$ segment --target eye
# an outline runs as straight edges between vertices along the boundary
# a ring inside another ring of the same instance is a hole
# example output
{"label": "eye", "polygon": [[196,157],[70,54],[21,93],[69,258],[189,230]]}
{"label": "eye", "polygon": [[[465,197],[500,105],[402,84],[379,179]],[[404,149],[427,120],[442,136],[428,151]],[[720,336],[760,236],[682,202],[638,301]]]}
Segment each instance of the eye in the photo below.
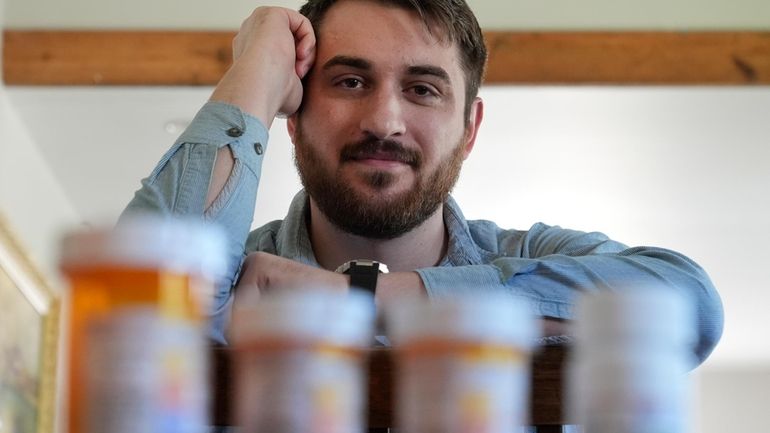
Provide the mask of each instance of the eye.
{"label": "eye", "polygon": [[338,85],[344,88],[351,89],[363,88],[363,83],[360,79],[349,77],[351,78],[346,78],[338,82]]}
{"label": "eye", "polygon": [[433,97],[438,96],[438,92],[430,86],[424,85],[413,85],[409,90],[415,95],[421,97]]}

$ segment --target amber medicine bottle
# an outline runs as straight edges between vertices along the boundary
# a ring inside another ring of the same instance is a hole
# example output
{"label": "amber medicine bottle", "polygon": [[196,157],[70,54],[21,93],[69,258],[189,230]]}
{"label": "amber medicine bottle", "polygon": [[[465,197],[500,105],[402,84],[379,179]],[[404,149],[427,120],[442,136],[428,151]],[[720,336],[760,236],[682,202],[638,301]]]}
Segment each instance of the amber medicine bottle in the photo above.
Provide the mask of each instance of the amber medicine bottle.
{"label": "amber medicine bottle", "polygon": [[81,231],[67,235],[62,242],[61,267],[70,284],[66,309],[67,358],[66,431],[70,433],[174,432],[189,433],[202,431],[208,423],[207,360],[204,320],[213,289],[213,282],[224,270],[224,240],[221,232],[201,223],[145,216],[126,220],[113,229]]}
{"label": "amber medicine bottle", "polygon": [[374,324],[374,304],[371,295],[363,292],[337,293],[317,288],[268,294],[252,304],[242,298],[234,309],[233,326],[233,340],[237,353],[235,361],[236,393],[236,414],[240,430],[245,433],[357,433],[365,431],[364,419],[366,374],[365,365],[365,350],[372,341]]}

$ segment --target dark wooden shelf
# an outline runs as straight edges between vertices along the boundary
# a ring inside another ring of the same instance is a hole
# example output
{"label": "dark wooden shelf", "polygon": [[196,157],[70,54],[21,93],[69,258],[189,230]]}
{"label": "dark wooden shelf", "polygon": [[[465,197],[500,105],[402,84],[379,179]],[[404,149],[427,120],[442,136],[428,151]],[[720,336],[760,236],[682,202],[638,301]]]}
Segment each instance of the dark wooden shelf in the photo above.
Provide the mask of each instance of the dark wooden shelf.
{"label": "dark wooden shelf", "polygon": [[[550,426],[559,426],[565,423],[562,407],[564,399],[562,370],[568,350],[563,346],[546,346],[537,351],[533,357],[531,369],[532,375],[530,404],[531,408],[531,424],[541,427]],[[368,427],[374,429],[393,427],[394,422],[393,403],[393,380],[395,376],[391,349],[378,348],[370,350],[368,384]],[[236,424],[235,417],[231,404],[234,396],[232,371],[230,367],[231,349],[219,347],[213,349],[213,401],[214,405],[213,424],[223,426]],[[538,431],[549,431],[542,429]]]}

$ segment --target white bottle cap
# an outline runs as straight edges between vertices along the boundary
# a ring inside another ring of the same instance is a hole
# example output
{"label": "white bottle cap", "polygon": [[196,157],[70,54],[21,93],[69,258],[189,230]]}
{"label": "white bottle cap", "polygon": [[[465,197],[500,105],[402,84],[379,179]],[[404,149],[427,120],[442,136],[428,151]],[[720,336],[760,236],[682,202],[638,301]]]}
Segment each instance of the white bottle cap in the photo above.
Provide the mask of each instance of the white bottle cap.
{"label": "white bottle cap", "polygon": [[395,345],[403,345],[417,340],[436,339],[509,345],[528,350],[533,346],[536,335],[534,317],[525,303],[512,297],[499,295],[491,296],[480,295],[473,297],[465,297],[431,300],[412,298],[392,302],[386,307],[387,329]]}
{"label": "white bottle cap", "polygon": [[72,270],[103,266],[124,266],[150,269],[155,268],[196,275],[215,281],[222,277],[226,269],[226,246],[225,234],[216,226],[197,221],[177,219],[146,214],[129,217],[122,221],[114,228],[78,231],[66,235],[61,244],[61,267],[66,270]]}
{"label": "white bottle cap", "polygon": [[367,347],[372,340],[375,312],[373,298],[369,293],[354,290],[347,293],[334,292],[326,289],[317,288],[313,290],[297,290],[278,292],[261,296],[258,301],[250,303],[246,301],[239,305],[236,293],[236,305],[233,316],[233,340],[236,346],[267,339],[282,339],[309,343],[319,342],[346,347]]}
{"label": "white bottle cap", "polygon": [[696,324],[692,304],[686,296],[672,288],[648,287],[640,287],[632,290],[586,294],[579,301],[576,308],[576,319],[574,323],[574,334],[579,343],[578,348],[589,350],[597,345],[610,344],[651,344],[656,347],[685,347],[694,344],[696,336]]}

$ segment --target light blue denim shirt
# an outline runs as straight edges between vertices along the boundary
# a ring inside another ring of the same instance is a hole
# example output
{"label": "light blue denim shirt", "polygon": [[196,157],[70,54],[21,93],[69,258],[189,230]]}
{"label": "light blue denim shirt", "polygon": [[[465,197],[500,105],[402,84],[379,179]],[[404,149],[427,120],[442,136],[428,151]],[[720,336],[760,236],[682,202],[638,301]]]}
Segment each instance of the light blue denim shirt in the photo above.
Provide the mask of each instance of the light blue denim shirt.
{"label": "light blue denim shirt", "polygon": [[[572,307],[578,293],[600,290],[650,287],[664,285],[682,291],[692,298],[696,305],[699,340],[694,352],[701,363],[711,352],[721,336],[723,321],[721,301],[707,274],[694,262],[681,254],[665,249],[649,247],[630,248],[599,233],[585,233],[537,223],[526,231],[501,229],[491,221],[466,221],[454,199],[448,198],[443,211],[449,239],[447,254],[437,267],[417,269],[430,297],[444,297],[493,292],[503,292],[527,300],[536,315],[566,319],[572,318]],[[197,216],[225,228],[229,236],[227,277],[218,287],[212,319],[212,337],[223,343],[233,298],[233,290],[243,259],[249,252],[264,251],[318,267],[305,223],[309,203],[303,190],[296,195],[284,220],[274,221],[250,233],[263,158],[268,146],[268,131],[259,120],[230,105],[216,102],[208,102],[138,190],[124,213],[153,211],[172,215]],[[217,149],[229,145],[235,158],[235,166],[222,192],[208,209],[203,209]]]}

